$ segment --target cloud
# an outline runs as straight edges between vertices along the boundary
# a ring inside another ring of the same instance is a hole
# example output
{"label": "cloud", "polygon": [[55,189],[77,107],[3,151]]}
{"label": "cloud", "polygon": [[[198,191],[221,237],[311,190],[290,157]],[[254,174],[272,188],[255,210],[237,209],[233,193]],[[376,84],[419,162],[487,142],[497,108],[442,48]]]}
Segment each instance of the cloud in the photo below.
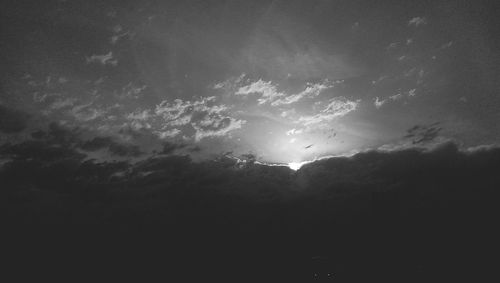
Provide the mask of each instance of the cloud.
{"label": "cloud", "polygon": [[374,103],[375,107],[378,109],[382,107],[386,102],[386,100],[380,100],[379,97],[376,97]]}
{"label": "cloud", "polygon": [[102,149],[107,149],[110,153],[114,155],[121,156],[135,157],[141,155],[141,151],[140,151],[138,146],[134,145],[118,143],[113,138],[109,137],[96,137],[91,140],[86,141],[81,144],[80,148],[87,151],[96,151]]}
{"label": "cloud", "polygon": [[122,88],[122,94],[119,96],[122,98],[129,98],[136,99],[140,98],[143,94],[144,91],[147,87],[147,85],[142,85],[138,86],[132,83],[128,83],[127,85]]}
{"label": "cloud", "polygon": [[286,132],[286,135],[293,135],[300,134],[304,131],[300,129],[296,129],[294,128]]}
{"label": "cloud", "polygon": [[181,149],[186,147],[186,145],[182,144],[178,144],[169,142],[165,142],[163,145],[162,151],[159,153],[164,155],[173,154],[176,150]]}
{"label": "cloud", "polygon": [[64,99],[59,99],[54,102],[50,105],[50,109],[55,110],[59,110],[59,109],[73,106],[77,100],[78,99],[72,98],[68,98]]}
{"label": "cloud", "polygon": [[212,88],[217,90],[222,89],[230,89],[238,85],[245,79],[246,75],[247,74],[243,73],[238,77],[234,77],[221,82],[215,83]]}
{"label": "cloud", "polygon": [[128,31],[124,31],[122,26],[118,25],[116,25],[111,29],[113,33],[113,35],[109,38],[110,43],[114,45],[115,44],[120,40],[125,37],[129,37],[127,38],[129,39],[133,38],[134,34],[133,32]]}
{"label": "cloud", "polygon": [[253,82],[248,85],[240,87],[235,93],[235,95],[242,95],[259,94],[262,96],[258,100],[258,104],[264,104],[275,100],[276,99],[286,95],[283,93],[278,91],[276,86],[270,81],[263,81],[261,78],[259,81]]}
{"label": "cloud", "polygon": [[444,44],[439,48],[441,49],[445,49],[449,48],[453,45],[453,41],[449,41],[448,43]]}
{"label": "cloud", "polygon": [[0,104],[0,132],[9,133],[17,133],[23,131],[27,127],[27,123],[29,118],[28,114],[18,110],[6,107]]}
{"label": "cloud", "polygon": [[5,144],[0,147],[0,156],[7,156],[15,160],[25,160],[37,162],[52,162],[67,159],[74,159],[81,160],[85,155],[78,152],[68,145],[61,145],[55,146],[55,143],[48,141],[30,140],[16,144]]}
{"label": "cloud", "polygon": [[113,53],[111,50],[109,53],[101,55],[91,55],[90,57],[86,57],[86,62],[87,64],[94,63],[99,63],[103,65],[108,65],[115,66],[118,64],[118,60],[113,58]]}
{"label": "cloud", "polygon": [[342,117],[355,110],[358,106],[360,100],[355,101],[349,100],[344,97],[337,97],[330,100],[325,108],[321,110],[319,114],[314,115],[310,116],[303,116],[299,117],[298,122],[306,126],[318,124],[336,119]]}
{"label": "cloud", "polygon": [[70,115],[78,121],[83,122],[88,122],[96,119],[104,115],[106,112],[105,110],[97,108],[92,108],[93,102],[90,102],[90,103],[79,105],[72,108],[69,112]]}
{"label": "cloud", "polygon": [[414,17],[408,21],[408,25],[411,26],[413,26],[412,25],[416,27],[427,24],[427,20],[423,17]]}
{"label": "cloud", "polygon": [[181,125],[185,125],[189,123],[191,119],[191,115],[195,110],[195,108],[198,108],[207,102],[215,99],[215,97],[212,97],[204,99],[201,101],[197,101],[193,103],[190,101],[184,101],[180,99],[177,99],[172,103],[167,100],[162,101],[161,103],[157,105],[155,110],[155,114],[162,117],[166,123],[177,126]]}
{"label": "cloud", "polygon": [[179,129],[175,128],[173,129],[172,129],[164,131],[155,131],[155,132],[158,136],[161,139],[165,139],[172,138],[178,136],[181,132]]}
{"label": "cloud", "polygon": [[430,142],[435,140],[438,136],[442,129],[443,128],[439,127],[438,128],[439,122],[438,122],[427,125],[416,125],[411,128],[407,130],[407,135],[406,133],[405,138],[408,138],[412,140],[412,144],[422,144]]}
{"label": "cloud", "polygon": [[79,128],[71,128],[64,125],[60,123],[55,122],[51,122],[48,126],[48,131],[44,134],[39,133],[37,134],[39,137],[43,137],[52,144],[56,144],[62,146],[66,146],[72,144],[78,143],[80,136],[81,132],[80,132]]}
{"label": "cloud", "polygon": [[129,120],[134,120],[145,121],[151,118],[152,116],[151,111],[148,109],[144,110],[138,110],[134,112],[127,115],[126,118]]}
{"label": "cloud", "polygon": [[313,83],[309,82],[305,83],[303,90],[297,93],[289,94],[283,91],[279,91],[279,84],[272,81],[264,81],[262,78],[256,81],[244,80],[246,75],[244,74],[234,79],[234,77],[222,82],[216,83],[212,86],[213,89],[225,91],[228,94],[240,97],[255,96],[259,105],[267,104],[269,103],[273,106],[281,106],[293,104],[298,102],[305,98],[313,98],[318,96],[323,91],[333,87],[335,83],[340,83],[344,81],[340,80],[331,82],[327,79],[319,83]]}
{"label": "cloud", "polygon": [[394,94],[396,95],[389,96],[389,99],[394,101],[402,99],[402,97],[403,97],[401,93],[397,93],[399,94]]}
{"label": "cloud", "polygon": [[[132,186],[138,194],[147,191],[141,190],[153,186],[156,192],[177,190],[181,192],[187,188],[194,190],[190,196],[205,200],[220,195],[209,188],[214,188],[225,195],[239,195],[249,201],[280,202],[288,199],[301,202],[316,196],[319,200],[349,206],[352,202],[343,203],[342,200],[348,197],[362,201],[366,200],[363,195],[374,192],[395,191],[413,199],[399,199],[407,205],[417,208],[422,199],[414,199],[412,195],[417,191],[431,197],[445,197],[449,202],[451,194],[439,195],[444,190],[449,190],[455,198],[459,192],[468,193],[461,196],[466,200],[468,195],[484,193],[487,188],[494,189],[500,181],[496,169],[500,163],[500,148],[493,146],[486,146],[476,149],[460,150],[455,143],[444,143],[429,150],[413,148],[391,151],[382,151],[372,150],[356,154],[350,157],[337,157],[320,160],[305,165],[299,170],[295,172],[284,166],[267,166],[255,161],[255,154],[242,155],[243,159],[252,161],[243,166],[239,166],[240,159],[223,156],[217,159],[200,162],[192,162],[189,157],[171,155],[177,150],[185,146],[166,142],[160,155],[170,156],[147,159],[134,165],[126,163],[105,163],[83,162],[83,155],[68,147],[55,147],[46,142],[32,141],[16,145],[5,145],[0,148],[0,157],[10,161],[6,161],[7,169],[0,170],[0,181],[29,182],[39,183],[40,178],[44,178],[44,189],[51,189],[51,183],[57,183],[61,179],[65,179],[66,185],[60,189],[72,194],[72,189],[84,180],[90,181],[99,176],[110,176],[118,172],[125,172],[131,178],[125,183],[114,184],[108,180],[100,178],[103,190],[109,190],[115,187]],[[107,137],[88,141],[85,147],[92,151],[109,147],[116,143]],[[50,176],[61,176],[53,180],[45,178],[42,172],[50,172]],[[367,209],[366,213],[371,213],[371,206],[361,208]],[[72,160],[69,164],[63,160]]]}
{"label": "cloud", "polygon": [[[390,96],[389,97],[385,99],[381,99],[378,97],[375,98],[374,102],[374,106],[378,109],[379,109],[388,102],[391,101],[397,101],[403,99],[405,96],[404,97],[402,93],[397,93],[397,94]],[[416,96],[416,89],[410,89],[407,93],[407,97],[412,97]]]}
{"label": "cloud", "polygon": [[301,92],[296,94],[285,96],[287,97],[281,98],[272,102],[271,105],[275,106],[284,105],[295,103],[306,97],[313,97],[317,96],[324,90],[328,89],[332,87],[332,85],[327,84],[315,83],[317,84],[308,83],[304,91]]}
{"label": "cloud", "polygon": [[230,117],[220,117],[213,119],[207,119],[203,120],[201,124],[192,124],[192,125],[196,132],[195,135],[195,140],[199,141],[204,138],[211,137],[219,137],[227,135],[230,132],[234,130],[240,129],[246,122],[242,120],[238,120]]}
{"label": "cloud", "polygon": [[234,130],[241,128],[245,121],[229,116],[230,108],[223,104],[216,104],[216,97],[212,96],[198,99],[194,101],[184,101],[178,98],[172,103],[166,100],[157,105],[155,110],[155,114],[162,118],[162,130],[157,133],[166,137],[169,135],[176,136],[180,131],[177,127],[186,127],[191,126],[195,133],[193,137],[195,141],[199,141],[204,138],[209,137],[218,137],[223,136]]}
{"label": "cloud", "polygon": [[398,47],[400,43],[398,42],[393,42],[389,44],[386,48],[386,50],[394,49]]}

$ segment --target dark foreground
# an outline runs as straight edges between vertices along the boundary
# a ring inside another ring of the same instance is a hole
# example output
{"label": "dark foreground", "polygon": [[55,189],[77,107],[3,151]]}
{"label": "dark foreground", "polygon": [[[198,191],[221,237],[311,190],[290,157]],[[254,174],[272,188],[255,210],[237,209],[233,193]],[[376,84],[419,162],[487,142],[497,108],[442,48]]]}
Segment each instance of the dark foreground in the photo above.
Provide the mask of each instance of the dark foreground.
{"label": "dark foreground", "polygon": [[[128,280],[139,282],[304,282],[325,281],[348,282],[450,282],[454,281],[485,282],[497,277],[498,263],[498,224],[500,176],[500,154],[497,149],[471,154],[460,153],[451,145],[429,153],[410,151],[395,153],[366,153],[351,158],[322,161],[293,172],[285,168],[250,165],[241,168],[224,159],[208,165],[193,164],[189,161],[167,158],[160,163],[146,164],[149,175],[131,174],[129,178],[105,181],[76,178],[82,174],[98,174],[81,166],[37,167],[27,161],[16,167],[12,164],[2,170],[2,239],[3,275],[23,281]],[[112,170],[100,164],[100,172]],[[71,179],[63,179],[72,172]]]}

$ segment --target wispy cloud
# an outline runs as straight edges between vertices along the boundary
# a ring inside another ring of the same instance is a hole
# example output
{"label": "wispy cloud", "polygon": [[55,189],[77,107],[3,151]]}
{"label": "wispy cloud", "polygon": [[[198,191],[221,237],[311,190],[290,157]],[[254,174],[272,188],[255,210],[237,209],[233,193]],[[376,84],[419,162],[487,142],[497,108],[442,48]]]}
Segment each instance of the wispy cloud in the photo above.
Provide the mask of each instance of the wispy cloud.
{"label": "wispy cloud", "polygon": [[449,41],[448,43],[441,45],[440,49],[445,49],[449,48],[453,45],[453,41]]}
{"label": "wispy cloud", "polygon": [[165,139],[172,138],[178,136],[181,132],[179,129],[175,128],[172,129],[163,131],[156,131],[153,133],[157,134],[160,139]]}
{"label": "wispy cloud", "polygon": [[195,135],[195,140],[199,141],[204,138],[211,137],[218,137],[227,135],[230,132],[234,130],[239,129],[246,123],[246,121],[240,120],[235,119],[231,117],[221,117],[215,118],[205,120],[204,126],[202,123],[198,124],[193,123],[192,125],[196,132]]}
{"label": "wispy cloud", "polygon": [[378,109],[380,109],[382,106],[391,101],[398,101],[404,98],[415,97],[417,89],[411,89],[406,92],[403,92],[406,94],[401,93],[401,92],[394,95],[390,96],[385,99],[381,99],[378,97],[377,96],[374,100],[374,106]]}
{"label": "wispy cloud", "polygon": [[294,128],[286,132],[286,135],[293,135],[300,134],[304,131],[301,129],[296,129]]}
{"label": "wispy cloud", "polygon": [[95,55],[95,54],[89,57],[86,57],[86,62],[87,64],[94,63],[99,63],[103,65],[108,65],[115,66],[118,64],[118,60],[113,58],[113,53],[110,51],[109,53],[101,55]]}
{"label": "wispy cloud", "polygon": [[199,141],[204,138],[217,136],[218,137],[228,134],[231,131],[240,128],[246,122],[229,116],[229,107],[225,105],[216,103],[216,97],[212,96],[199,99],[195,101],[185,101],[177,99],[172,103],[165,101],[156,106],[155,114],[163,119],[163,129],[168,131],[170,127],[191,126],[195,132],[194,137],[195,141]]}
{"label": "wispy cloud", "polygon": [[151,111],[147,109],[148,110],[138,110],[134,112],[127,115],[126,118],[129,120],[138,120],[143,121],[147,120],[152,117],[151,112]]}
{"label": "wispy cloud", "polygon": [[414,17],[408,21],[408,25],[411,26],[413,26],[412,25],[416,27],[427,24],[427,22],[426,18],[422,17]]}
{"label": "wispy cloud", "polygon": [[403,98],[403,95],[401,93],[397,93],[397,94],[390,96],[389,95],[389,99],[394,101],[399,100]]}
{"label": "wispy cloud", "polygon": [[328,89],[332,87],[332,85],[326,84],[317,83],[315,84],[308,83],[307,86],[304,91],[303,91],[299,93],[287,96],[283,98],[281,98],[272,102],[271,105],[276,106],[287,104],[291,104],[299,101],[304,98],[309,97],[313,97],[317,96],[324,90]]}
{"label": "wispy cloud", "polygon": [[147,87],[147,85],[137,85],[130,82],[122,88],[122,92],[120,96],[120,97],[125,98],[129,98],[136,99],[141,97],[144,91]]}
{"label": "wispy cloud", "polygon": [[219,113],[222,111],[227,109],[227,107],[223,105],[217,105],[209,106],[208,104],[215,101],[215,97],[211,96],[194,101],[184,101],[180,99],[176,99],[172,104],[167,100],[163,101],[157,105],[155,110],[155,114],[162,117],[164,121],[173,125],[184,125],[189,123],[194,113],[198,112],[199,113],[209,114]]}
{"label": "wispy cloud", "polygon": [[79,105],[72,108],[69,112],[70,115],[75,119],[80,122],[88,122],[96,119],[104,115],[105,113],[106,112],[102,109],[90,107],[93,105],[93,102],[89,102],[91,103]]}
{"label": "wispy cloud", "polygon": [[60,108],[70,107],[74,105],[77,100],[78,99],[72,98],[67,98],[65,99],[59,99],[54,102],[50,105],[50,109],[55,110],[62,109]]}
{"label": "wispy cloud", "polygon": [[342,117],[355,110],[358,106],[360,100],[355,101],[349,100],[344,97],[337,97],[330,100],[327,106],[318,114],[310,116],[303,116],[299,117],[298,122],[306,126],[317,124],[330,121],[337,118]]}
{"label": "wispy cloud", "polygon": [[235,93],[235,95],[242,95],[259,94],[262,96],[258,100],[259,104],[262,104],[273,101],[276,99],[286,95],[283,93],[278,91],[276,86],[270,81],[264,81],[261,79],[257,81],[245,86],[240,87]]}
{"label": "wispy cloud", "polygon": [[389,50],[394,49],[398,47],[400,43],[398,42],[393,42],[389,44],[386,48],[386,50]]}
{"label": "wispy cloud", "polygon": [[238,77],[234,78],[234,77],[221,82],[215,83],[212,88],[215,89],[229,89],[235,86],[240,84],[244,79],[247,76],[245,75],[247,74],[243,73]]}

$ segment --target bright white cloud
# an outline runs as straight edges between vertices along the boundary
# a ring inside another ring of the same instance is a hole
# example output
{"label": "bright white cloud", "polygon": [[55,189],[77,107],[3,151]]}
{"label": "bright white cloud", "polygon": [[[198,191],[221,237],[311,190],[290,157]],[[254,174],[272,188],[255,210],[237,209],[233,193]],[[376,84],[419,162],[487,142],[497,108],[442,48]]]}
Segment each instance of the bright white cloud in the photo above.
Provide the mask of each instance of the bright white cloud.
{"label": "bright white cloud", "polygon": [[272,102],[271,105],[276,106],[290,104],[297,102],[302,99],[308,97],[314,97],[319,95],[323,90],[328,89],[332,87],[332,85],[326,84],[319,84],[321,83],[314,84],[308,83],[307,86],[304,91],[300,92],[300,93],[287,96],[283,98],[281,98]]}
{"label": "bright white cloud", "polygon": [[191,126],[195,132],[194,137],[195,141],[199,141],[204,138],[217,136],[218,137],[223,136],[236,129],[240,128],[246,122],[229,116],[229,107],[222,104],[216,104],[216,97],[211,97],[201,98],[195,101],[185,101],[177,99],[172,103],[165,101],[156,106],[155,112],[156,116],[161,118],[162,122],[162,129],[167,131],[172,127],[186,127]]}
{"label": "bright white cloud", "polygon": [[330,100],[328,105],[318,114],[311,116],[301,116],[297,121],[305,126],[308,126],[330,121],[334,119],[342,117],[355,110],[358,106],[360,100],[354,101],[349,100],[344,97],[337,97]]}
{"label": "bright white cloud", "polygon": [[244,73],[239,76],[240,77],[230,79],[220,82],[214,84],[212,88],[215,89],[227,89],[239,84],[242,82],[246,75],[245,73]]}
{"label": "bright white cloud", "polygon": [[173,129],[172,129],[164,131],[156,131],[153,133],[157,134],[160,139],[165,139],[172,138],[180,134],[181,132],[179,129],[175,128]]}
{"label": "bright white cloud", "polygon": [[235,119],[231,117],[224,117],[226,118],[211,120],[211,124],[204,124],[207,126],[201,126],[194,123],[192,125],[196,132],[195,135],[195,141],[199,141],[202,139],[210,137],[219,137],[227,135],[230,132],[234,130],[239,129],[246,123],[246,121],[240,120]]}
{"label": "bright white cloud", "polygon": [[380,100],[379,97],[376,97],[374,103],[375,107],[378,109],[382,107],[386,102],[386,100]]}
{"label": "bright white cloud", "polygon": [[259,104],[262,104],[273,101],[276,99],[286,95],[283,93],[278,91],[275,85],[270,81],[264,81],[261,79],[257,81],[245,86],[240,87],[235,93],[235,95],[261,94],[261,96],[258,100]]}
{"label": "bright white cloud", "polygon": [[286,132],[286,135],[293,135],[300,134],[304,131],[301,129],[296,129],[294,128]]}
{"label": "bright white cloud", "polygon": [[147,120],[152,117],[150,110],[145,110],[141,111],[140,110],[136,111],[127,115],[126,118],[129,120],[138,120],[143,121]]}

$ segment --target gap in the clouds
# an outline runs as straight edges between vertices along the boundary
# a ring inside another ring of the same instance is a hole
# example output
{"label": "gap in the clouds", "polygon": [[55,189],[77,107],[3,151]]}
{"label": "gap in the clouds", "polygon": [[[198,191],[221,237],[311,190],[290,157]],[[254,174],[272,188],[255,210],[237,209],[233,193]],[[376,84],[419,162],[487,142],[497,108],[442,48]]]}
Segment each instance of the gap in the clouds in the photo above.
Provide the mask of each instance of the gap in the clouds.
{"label": "gap in the clouds", "polygon": [[[351,157],[360,152],[351,152],[347,154],[335,155],[327,155],[319,157],[316,157],[311,160],[300,161],[296,161],[287,163],[274,163],[262,161],[253,161],[254,164],[256,164],[273,167],[287,167],[292,170],[294,171],[298,171],[305,165],[313,163],[317,161],[333,158],[347,157]],[[244,160],[233,156],[227,156],[233,159],[237,160],[237,162],[246,163],[248,163],[248,160]]]}

